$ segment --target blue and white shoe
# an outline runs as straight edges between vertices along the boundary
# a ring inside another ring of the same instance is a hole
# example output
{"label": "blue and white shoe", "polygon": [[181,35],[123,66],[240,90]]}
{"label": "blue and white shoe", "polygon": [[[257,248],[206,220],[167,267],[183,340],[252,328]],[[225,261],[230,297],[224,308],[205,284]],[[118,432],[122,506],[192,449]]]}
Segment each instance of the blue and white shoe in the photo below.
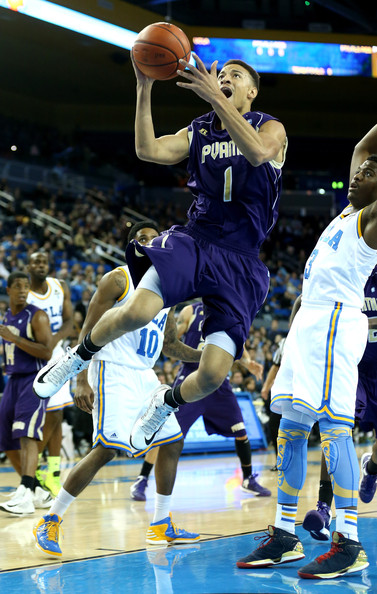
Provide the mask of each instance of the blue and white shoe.
{"label": "blue and white shoe", "polygon": [[374,497],[376,491],[377,485],[377,475],[373,475],[368,473],[367,468],[368,463],[372,456],[370,453],[364,453],[361,459],[361,463],[360,464],[361,468],[360,472],[361,478],[359,486],[359,496],[361,501],[365,503],[370,503]]}
{"label": "blue and white shoe", "polygon": [[330,507],[325,502],[317,501],[317,510],[310,510],[305,517],[302,525],[305,530],[309,531],[312,538],[322,541],[326,541],[330,539],[330,526],[332,518],[332,513]]}
{"label": "blue and white shoe", "polygon": [[150,524],[147,534],[146,542],[153,545],[170,544],[189,544],[199,542],[200,538],[200,535],[196,533],[190,533],[183,529],[178,529],[172,521],[171,512],[169,516],[158,522]]}
{"label": "blue and white shoe", "polygon": [[36,527],[34,527],[33,531],[36,541],[36,547],[41,551],[49,556],[57,557],[61,557],[62,553],[59,542],[60,538],[60,532],[62,520],[56,513],[52,515],[46,515],[41,519]]}

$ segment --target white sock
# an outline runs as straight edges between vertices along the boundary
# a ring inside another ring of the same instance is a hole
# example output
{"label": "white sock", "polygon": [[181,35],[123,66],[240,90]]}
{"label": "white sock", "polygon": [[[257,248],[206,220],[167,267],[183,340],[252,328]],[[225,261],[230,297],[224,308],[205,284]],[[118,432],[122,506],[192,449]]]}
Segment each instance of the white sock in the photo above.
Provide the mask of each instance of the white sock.
{"label": "white sock", "polygon": [[56,514],[62,518],[67,509],[76,498],[70,494],[62,487],[59,492],[50,509],[49,514],[51,515]]}
{"label": "white sock", "polygon": [[167,496],[156,493],[155,500],[155,509],[154,513],[153,522],[154,523],[158,522],[164,519],[169,515],[170,509],[171,495],[167,495]]}
{"label": "white sock", "polygon": [[347,538],[352,539],[350,540],[358,541],[357,520],[358,512],[354,509],[338,508],[340,509],[336,509],[336,531],[342,534]]}
{"label": "white sock", "polygon": [[277,504],[277,507],[275,521],[275,527],[282,529],[291,533],[291,534],[295,534],[295,523],[297,512],[297,504],[295,505]]}

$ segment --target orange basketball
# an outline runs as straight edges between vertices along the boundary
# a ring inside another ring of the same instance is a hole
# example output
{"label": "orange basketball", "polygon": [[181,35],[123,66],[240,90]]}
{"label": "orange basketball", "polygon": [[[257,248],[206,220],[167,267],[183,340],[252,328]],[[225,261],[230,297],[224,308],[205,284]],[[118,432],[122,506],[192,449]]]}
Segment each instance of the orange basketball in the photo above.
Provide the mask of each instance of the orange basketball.
{"label": "orange basketball", "polygon": [[190,43],[185,33],[179,28],[173,24],[165,22],[158,22],[147,26],[139,33],[133,45],[132,52],[136,65],[144,75],[153,79],[160,80],[167,80],[175,77],[178,69],[184,70],[178,60],[182,58],[188,61],[190,58],[191,48]]}

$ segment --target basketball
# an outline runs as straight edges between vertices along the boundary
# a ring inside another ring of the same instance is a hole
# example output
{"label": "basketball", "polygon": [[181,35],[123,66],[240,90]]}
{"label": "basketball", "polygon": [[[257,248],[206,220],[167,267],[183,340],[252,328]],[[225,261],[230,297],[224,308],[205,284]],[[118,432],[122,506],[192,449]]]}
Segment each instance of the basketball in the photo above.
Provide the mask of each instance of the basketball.
{"label": "basketball", "polygon": [[147,77],[157,80],[168,80],[174,78],[178,69],[184,69],[179,62],[181,58],[188,61],[190,58],[191,48],[190,43],[185,33],[179,28],[173,24],[165,22],[160,22],[147,25],[138,35],[134,43],[132,50],[132,54],[135,62],[140,71]]}

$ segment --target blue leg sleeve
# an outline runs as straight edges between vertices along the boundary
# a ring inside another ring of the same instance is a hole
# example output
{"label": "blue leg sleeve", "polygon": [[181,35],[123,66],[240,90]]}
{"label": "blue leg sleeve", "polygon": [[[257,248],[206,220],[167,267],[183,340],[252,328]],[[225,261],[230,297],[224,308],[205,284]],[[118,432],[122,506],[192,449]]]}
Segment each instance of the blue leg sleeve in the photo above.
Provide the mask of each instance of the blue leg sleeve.
{"label": "blue leg sleeve", "polygon": [[307,464],[307,443],[311,427],[288,419],[282,418],[280,424],[277,443],[278,447],[277,467],[278,469],[278,504],[297,504],[300,491],[305,483]]}
{"label": "blue leg sleeve", "polygon": [[359,474],[359,466],[352,438],[352,431],[351,427],[330,421],[326,419],[320,419],[319,424],[321,436],[321,445],[332,484],[335,505],[336,509],[357,506]]}

